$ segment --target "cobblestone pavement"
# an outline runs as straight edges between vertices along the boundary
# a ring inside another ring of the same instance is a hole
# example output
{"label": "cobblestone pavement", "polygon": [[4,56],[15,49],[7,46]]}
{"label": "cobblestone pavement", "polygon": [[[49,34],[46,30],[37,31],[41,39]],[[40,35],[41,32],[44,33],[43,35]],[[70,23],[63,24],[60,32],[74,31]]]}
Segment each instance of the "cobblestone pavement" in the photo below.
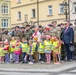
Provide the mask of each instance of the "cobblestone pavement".
{"label": "cobblestone pavement", "polygon": [[62,64],[58,65],[54,65],[53,63],[49,64],[41,64],[39,63],[31,65],[27,64],[20,64],[22,63],[16,64],[0,64],[0,75],[76,75],[76,62],[62,62]]}

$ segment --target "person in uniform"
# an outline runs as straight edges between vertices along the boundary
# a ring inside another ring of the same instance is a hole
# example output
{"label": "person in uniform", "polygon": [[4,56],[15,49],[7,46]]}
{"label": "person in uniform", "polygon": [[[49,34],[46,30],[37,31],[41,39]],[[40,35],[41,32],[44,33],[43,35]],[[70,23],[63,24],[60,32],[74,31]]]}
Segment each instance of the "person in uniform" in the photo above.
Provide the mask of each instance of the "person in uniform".
{"label": "person in uniform", "polygon": [[57,22],[55,21],[52,22],[52,27],[49,32],[50,34],[50,35],[58,37],[60,37],[60,29],[57,25]]}
{"label": "person in uniform", "polygon": [[9,34],[8,36],[8,30],[6,30],[3,35],[2,38],[3,43],[5,40],[8,40],[9,43],[11,39],[11,37]]}
{"label": "person in uniform", "polygon": [[28,41],[29,40],[33,33],[31,29],[30,31],[30,25],[26,25],[25,30],[26,30],[25,33],[25,37]]}
{"label": "person in uniform", "polygon": [[16,26],[15,29],[14,33],[13,31],[14,37],[19,37],[21,41],[21,36],[22,38],[21,33],[19,26]]}

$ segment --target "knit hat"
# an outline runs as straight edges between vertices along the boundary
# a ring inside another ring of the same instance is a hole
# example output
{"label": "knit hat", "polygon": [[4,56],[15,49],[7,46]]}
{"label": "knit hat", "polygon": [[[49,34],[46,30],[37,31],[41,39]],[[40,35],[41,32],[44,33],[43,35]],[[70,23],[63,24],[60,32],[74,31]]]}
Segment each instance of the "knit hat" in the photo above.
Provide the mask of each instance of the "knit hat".
{"label": "knit hat", "polygon": [[51,38],[50,35],[46,35],[46,38],[50,39]]}

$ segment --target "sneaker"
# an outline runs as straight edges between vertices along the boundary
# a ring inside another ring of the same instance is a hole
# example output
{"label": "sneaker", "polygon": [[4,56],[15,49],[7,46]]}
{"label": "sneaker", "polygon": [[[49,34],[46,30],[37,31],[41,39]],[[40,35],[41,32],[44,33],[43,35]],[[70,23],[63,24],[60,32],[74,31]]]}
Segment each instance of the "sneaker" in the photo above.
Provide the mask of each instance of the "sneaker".
{"label": "sneaker", "polygon": [[16,64],[20,62],[16,61],[15,64],[16,62]]}
{"label": "sneaker", "polygon": [[57,65],[62,64],[59,62],[55,62],[57,63],[53,63]]}
{"label": "sneaker", "polygon": [[41,64],[45,63],[43,62],[45,61],[41,61]]}
{"label": "sneaker", "polygon": [[48,64],[50,64],[50,62],[45,62]]}
{"label": "sneaker", "polygon": [[11,62],[6,62],[4,63],[9,64]]}
{"label": "sneaker", "polygon": [[29,62],[29,64],[33,64],[33,62]]}

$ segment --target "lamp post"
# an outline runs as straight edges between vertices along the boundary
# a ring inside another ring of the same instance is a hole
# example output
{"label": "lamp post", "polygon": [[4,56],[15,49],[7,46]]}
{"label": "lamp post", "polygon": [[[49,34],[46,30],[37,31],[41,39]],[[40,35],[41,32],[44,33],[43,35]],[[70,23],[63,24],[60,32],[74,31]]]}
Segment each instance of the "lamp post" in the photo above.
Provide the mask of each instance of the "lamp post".
{"label": "lamp post", "polygon": [[[64,13],[66,17],[66,22],[68,19],[68,13],[69,15],[68,11],[69,13],[68,7],[69,9],[69,5],[66,0],[64,0],[62,4],[64,7]],[[68,1],[69,1],[70,0],[68,0]]]}
{"label": "lamp post", "polygon": [[[65,13],[66,18],[66,22],[68,19],[70,23],[70,12],[73,10],[74,6],[72,0],[67,0],[69,1],[64,0],[62,4],[64,6],[65,10],[64,15]],[[71,10],[70,8],[70,3],[72,6]]]}
{"label": "lamp post", "polygon": [[37,24],[39,27],[39,0],[37,0]]}

